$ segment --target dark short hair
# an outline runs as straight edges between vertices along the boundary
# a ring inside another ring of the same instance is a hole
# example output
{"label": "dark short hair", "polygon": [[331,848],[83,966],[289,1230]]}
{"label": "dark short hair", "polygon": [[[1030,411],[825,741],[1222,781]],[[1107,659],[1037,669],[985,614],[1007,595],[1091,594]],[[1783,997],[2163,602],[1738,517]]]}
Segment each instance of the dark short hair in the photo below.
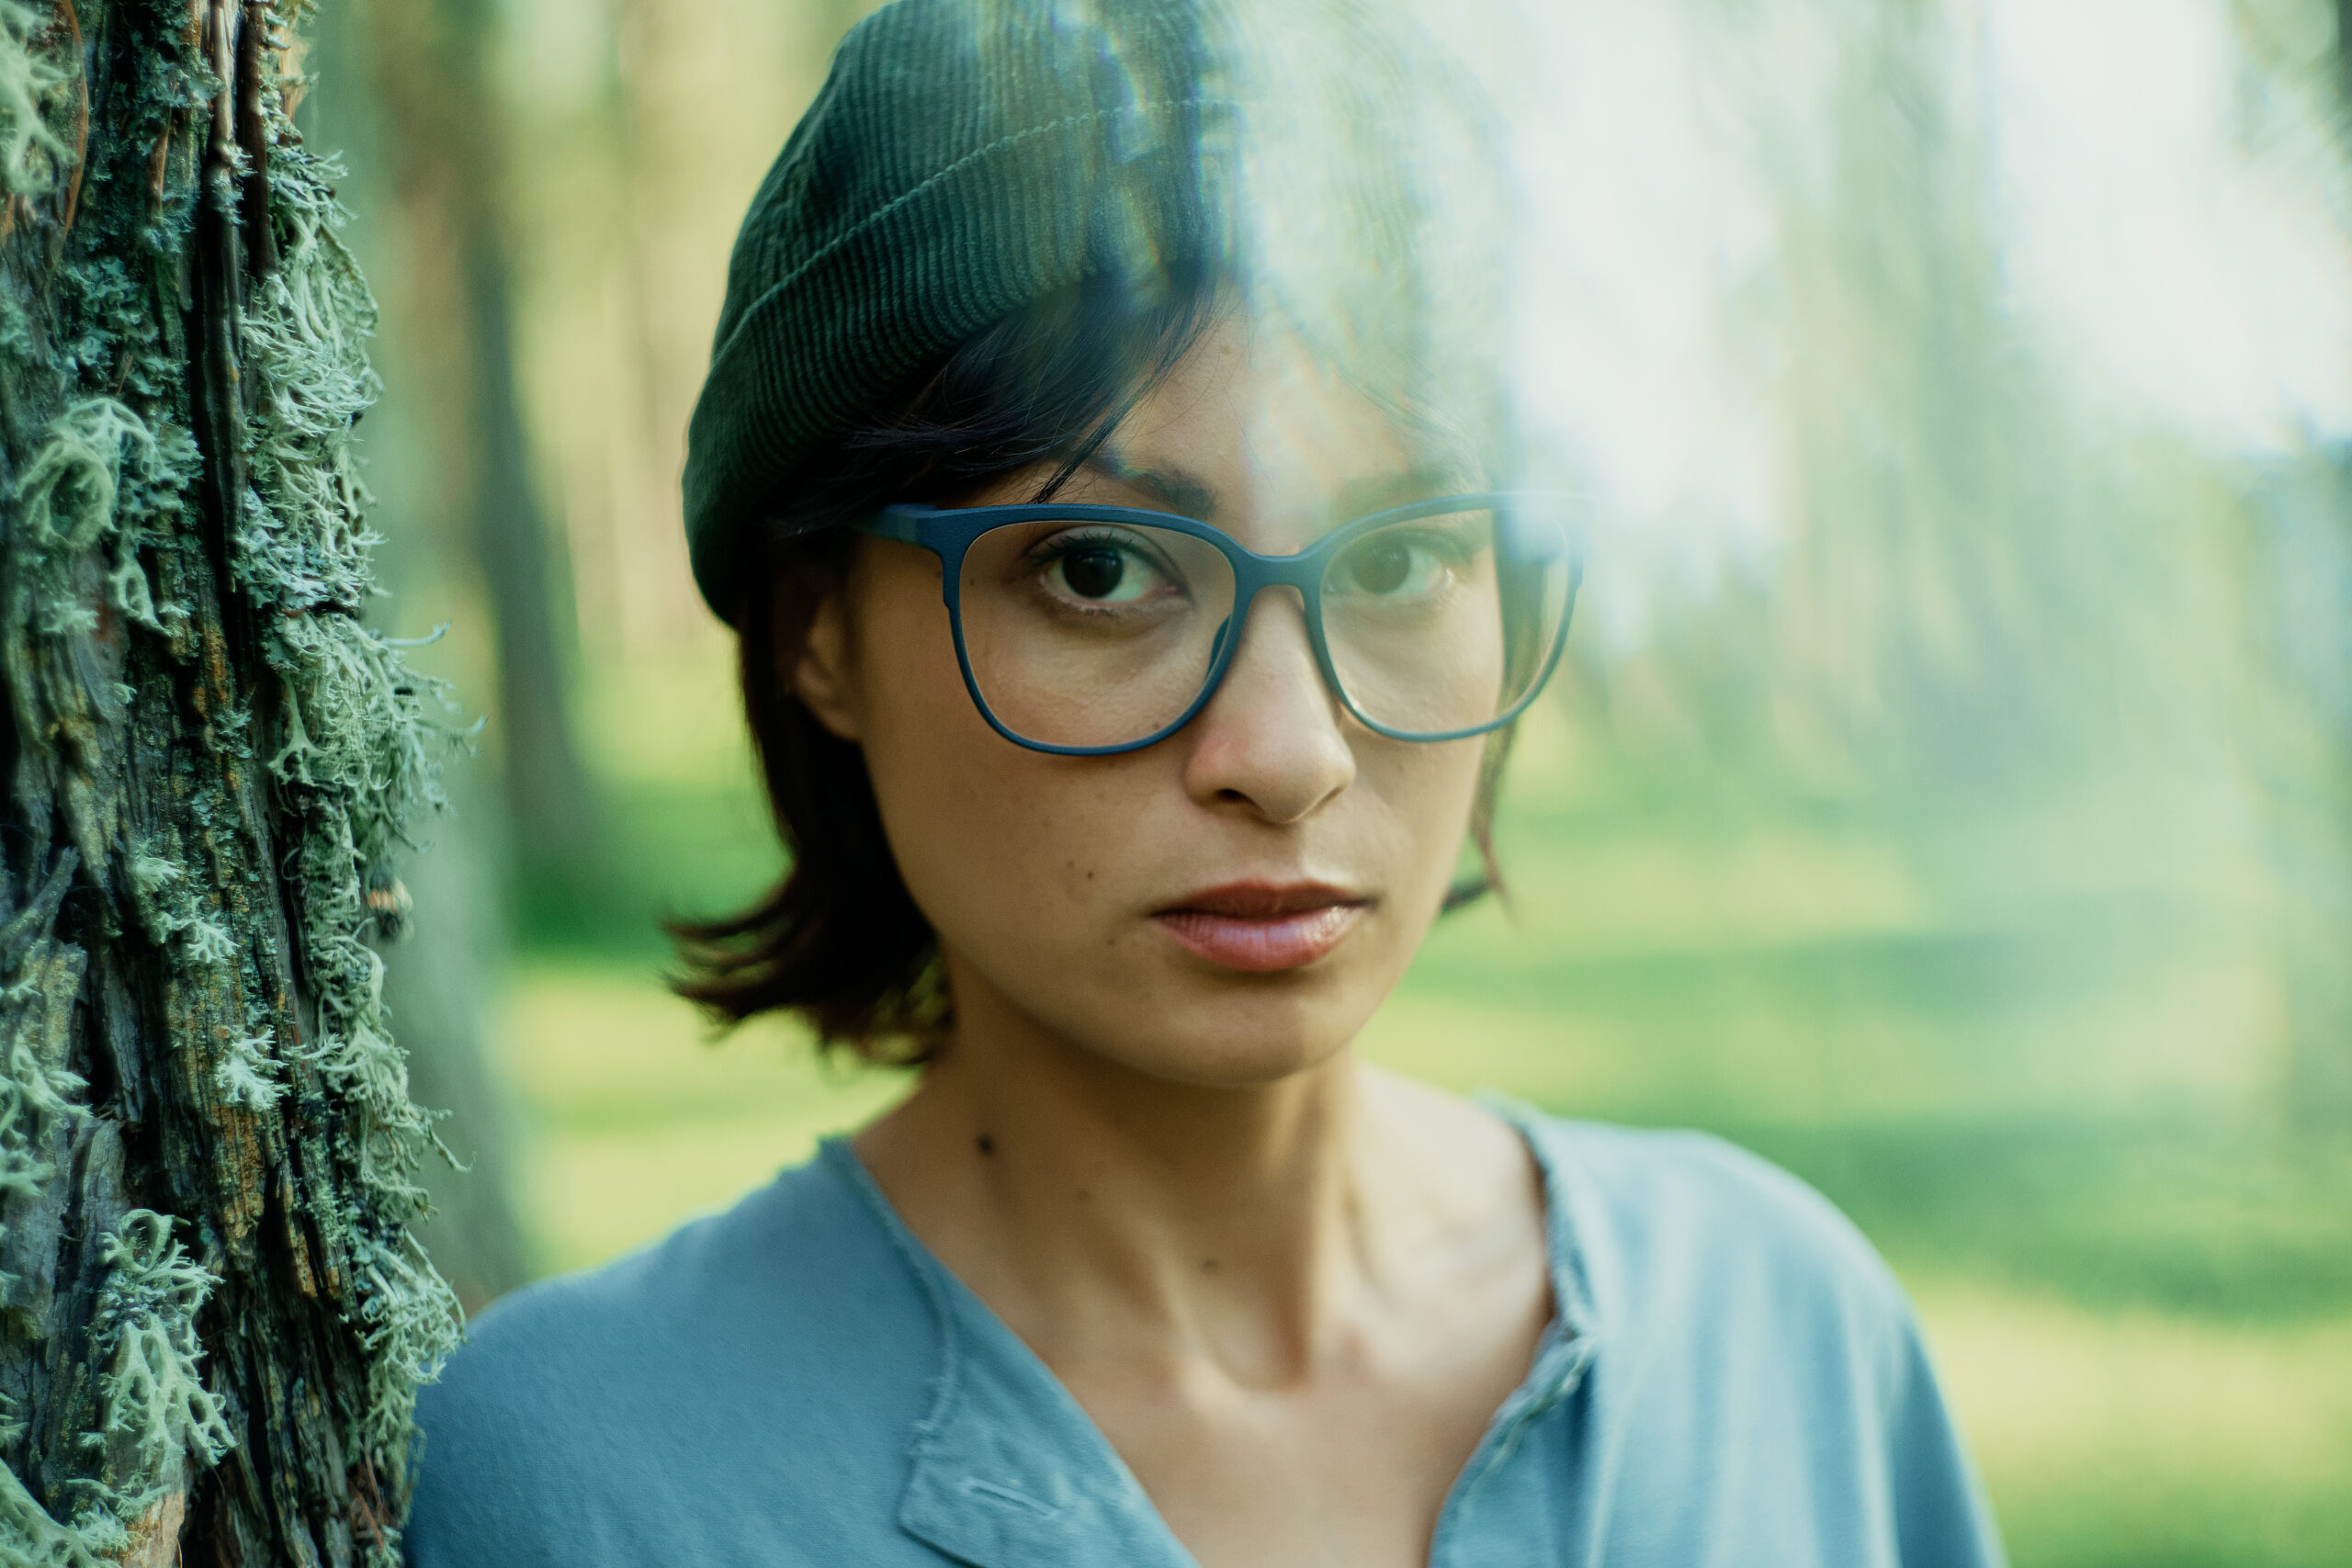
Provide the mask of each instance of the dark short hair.
{"label": "dark short hair", "polygon": [[[745,712],[790,868],[775,888],[734,918],[672,923],[683,968],[673,987],[727,1026],[768,1010],[801,1013],[825,1045],[843,1047],[870,1061],[916,1065],[937,1055],[953,1020],[933,931],[908,892],[888,843],[861,748],[829,732],[794,693],[788,673],[818,605],[842,582],[858,539],[852,527],[896,501],[952,504],[1008,476],[1054,464],[1036,498],[1048,499],[1198,339],[1230,290],[1216,266],[1172,266],[1141,287],[1132,276],[1098,278],[1056,292],[1001,320],[918,372],[799,469],[763,510],[728,619],[736,626]],[[1448,898],[1450,908],[1499,884],[1489,829],[1508,731],[1489,743],[1471,828],[1485,873]]]}
{"label": "dark short hair", "polygon": [[[1317,302],[1327,341],[1346,344],[1368,369],[1425,381],[1447,354],[1479,365],[1498,346],[1493,243],[1506,218],[1498,123],[1475,85],[1388,0],[1286,0],[1282,7],[1236,6],[1211,0],[892,0],[849,30],[820,93],[752,198],[731,254],[711,365],[690,422],[683,487],[690,565],[711,606],[727,618],[754,556],[763,511],[795,476],[809,474],[892,389],[967,349],[1006,314],[1096,278],[1095,299],[1147,288],[1174,257],[1245,257],[1254,275],[1283,276],[1289,308]],[[933,452],[885,441],[870,454],[879,462]]]}

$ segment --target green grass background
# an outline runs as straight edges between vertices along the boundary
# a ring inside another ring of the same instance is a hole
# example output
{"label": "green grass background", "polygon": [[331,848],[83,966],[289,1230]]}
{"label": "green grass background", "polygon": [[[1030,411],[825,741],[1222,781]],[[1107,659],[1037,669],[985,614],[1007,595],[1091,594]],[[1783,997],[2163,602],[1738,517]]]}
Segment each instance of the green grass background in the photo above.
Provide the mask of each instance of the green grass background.
{"label": "green grass background", "polygon": [[[2352,1168],[2341,1140],[2290,1133],[2276,1101],[2277,988],[2255,923],[2204,889],[2168,885],[2135,850],[2163,804],[2121,812],[2105,791],[1896,824],[1860,807],[1727,788],[1720,771],[1629,772],[1551,708],[1525,734],[1499,829],[1514,894],[1444,920],[1363,1043],[1371,1056],[1443,1085],[1496,1088],[1566,1113],[1713,1129],[1781,1162],[1820,1187],[1861,1224],[1911,1287],[2020,1568],[2308,1568],[2352,1563]],[[503,996],[495,1049],[525,1121],[522,1204],[541,1269],[594,1264],[730,1199],[890,1101],[904,1079],[822,1065],[791,1027],[762,1023],[714,1045],[691,1010],[662,991],[650,914],[717,909],[758,889],[778,865],[718,664],[607,673],[593,685],[587,730],[625,857],[609,907],[569,930],[539,930]]]}

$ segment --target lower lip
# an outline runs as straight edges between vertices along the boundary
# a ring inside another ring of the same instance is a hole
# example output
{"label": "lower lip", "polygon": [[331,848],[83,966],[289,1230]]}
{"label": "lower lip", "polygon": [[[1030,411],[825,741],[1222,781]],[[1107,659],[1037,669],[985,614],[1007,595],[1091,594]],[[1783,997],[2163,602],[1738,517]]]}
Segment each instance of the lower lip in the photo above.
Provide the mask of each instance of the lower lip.
{"label": "lower lip", "polygon": [[1233,970],[1256,973],[1278,972],[1302,967],[1328,954],[1349,934],[1363,912],[1362,905],[1334,905],[1277,916],[1239,916],[1192,910],[1170,911],[1152,917],[1181,945],[1206,960]]}

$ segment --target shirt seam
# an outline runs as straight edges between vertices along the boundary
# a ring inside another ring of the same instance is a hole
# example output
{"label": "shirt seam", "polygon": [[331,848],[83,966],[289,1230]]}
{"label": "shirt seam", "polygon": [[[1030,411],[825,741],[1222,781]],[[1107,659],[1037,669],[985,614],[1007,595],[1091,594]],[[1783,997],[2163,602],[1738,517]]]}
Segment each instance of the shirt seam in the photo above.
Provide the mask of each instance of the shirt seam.
{"label": "shirt seam", "polygon": [[1580,1175],[1573,1151],[1566,1147],[1557,1121],[1521,1100],[1490,1089],[1476,1092],[1475,1101],[1507,1122],[1524,1142],[1538,1167],[1544,1201],[1544,1254],[1560,1322],[1573,1338],[1593,1338],[1600,1326],[1591,1275],[1591,1260],[1584,1243],[1584,1222],[1591,1217],[1581,1213],[1587,1183],[1570,1179]]}
{"label": "shirt seam", "polygon": [[961,1393],[962,1357],[960,1340],[951,1307],[941,1283],[933,1278],[913,1238],[845,1138],[831,1137],[820,1141],[820,1152],[876,1217],[903,1265],[915,1279],[932,1310],[938,1333],[939,1365],[934,1376],[936,1390],[931,1408],[916,1425],[911,1450],[919,1457],[930,1454],[939,1435],[948,1428],[950,1416]]}

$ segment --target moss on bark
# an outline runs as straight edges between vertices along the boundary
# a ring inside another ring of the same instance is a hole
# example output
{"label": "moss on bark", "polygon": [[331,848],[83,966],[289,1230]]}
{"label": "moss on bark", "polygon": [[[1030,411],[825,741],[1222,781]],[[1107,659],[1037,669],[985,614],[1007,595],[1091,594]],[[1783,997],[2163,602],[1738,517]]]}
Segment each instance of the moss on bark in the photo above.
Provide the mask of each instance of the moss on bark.
{"label": "moss on bark", "polygon": [[410,1237],[432,1122],[411,1100],[369,945],[410,817],[437,801],[443,697],[360,619],[373,586],[350,428],[377,390],[364,351],[374,306],[337,234],[331,170],[300,142],[287,116],[286,48],[300,0],[0,0],[0,670],[7,691],[0,763],[0,1565],[145,1560],[166,1534],[208,1562],[393,1562],[416,1383],[453,1340],[456,1303]]}

